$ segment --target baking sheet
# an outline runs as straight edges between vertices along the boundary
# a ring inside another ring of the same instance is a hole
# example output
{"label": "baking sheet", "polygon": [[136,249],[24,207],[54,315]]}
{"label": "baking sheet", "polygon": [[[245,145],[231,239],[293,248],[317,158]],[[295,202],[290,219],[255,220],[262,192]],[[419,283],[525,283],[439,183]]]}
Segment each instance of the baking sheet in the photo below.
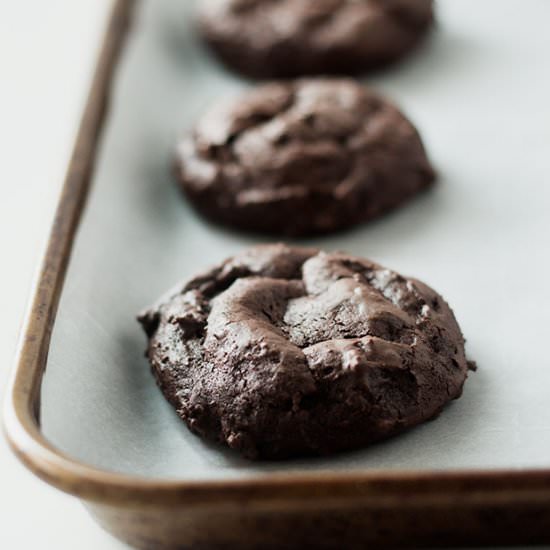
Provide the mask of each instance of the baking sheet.
{"label": "baking sheet", "polygon": [[156,388],[143,353],[146,340],[133,316],[176,282],[250,244],[270,241],[260,236],[239,234],[205,224],[187,205],[171,181],[169,166],[175,140],[214,101],[251,85],[219,66],[194,36],[191,18],[195,2],[178,0],[144,0],[138,8],[132,34],[119,69],[91,195],[77,239],[56,322],[42,392],[42,424],[45,435],[68,455],[104,469],[146,476],[191,479],[224,478],[293,470],[433,469],[549,467],[550,455],[550,363],[544,349],[550,320],[550,183],[547,178],[550,149],[550,73],[548,69],[550,1],[531,0],[528,5],[517,0],[439,0],[437,30],[411,59],[366,81],[396,100],[420,130],[440,177],[436,189],[381,220],[337,236],[298,241],[302,243],[364,255],[399,271],[421,278],[443,294],[452,306],[466,336],[468,356],[478,362],[479,371],[469,376],[463,397],[449,406],[437,420],[367,449],[330,458],[276,463],[251,463],[191,435]]}

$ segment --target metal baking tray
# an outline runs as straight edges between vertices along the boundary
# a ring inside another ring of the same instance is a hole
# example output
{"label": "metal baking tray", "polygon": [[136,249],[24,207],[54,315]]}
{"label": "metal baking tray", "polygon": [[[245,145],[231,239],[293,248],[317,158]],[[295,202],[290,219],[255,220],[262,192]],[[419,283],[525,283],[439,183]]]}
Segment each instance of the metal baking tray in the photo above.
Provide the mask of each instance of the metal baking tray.
{"label": "metal baking tray", "polygon": [[394,99],[418,126],[440,177],[434,190],[378,221],[338,235],[299,241],[304,244],[351,251],[425,280],[449,300],[468,340],[467,353],[480,367],[467,381],[463,397],[449,406],[438,419],[371,448],[327,458],[273,463],[251,463],[191,435],[155,386],[144,355],[145,339],[133,316],[179,280],[251,244],[268,240],[210,226],[193,212],[172,183],[170,163],[176,139],[211,102],[251,85],[219,66],[194,34],[192,22],[193,2],[177,0],[116,1],[25,329],[5,411],[7,434],[16,453],[29,468],[47,482],[82,499],[103,527],[139,548],[304,548],[363,548],[367,545],[469,545],[550,542],[550,372],[544,344],[550,320],[549,186],[545,184],[549,149],[550,77],[548,69],[550,3],[538,2],[517,13],[518,1],[438,1],[438,27],[420,49],[404,62],[366,81]]}

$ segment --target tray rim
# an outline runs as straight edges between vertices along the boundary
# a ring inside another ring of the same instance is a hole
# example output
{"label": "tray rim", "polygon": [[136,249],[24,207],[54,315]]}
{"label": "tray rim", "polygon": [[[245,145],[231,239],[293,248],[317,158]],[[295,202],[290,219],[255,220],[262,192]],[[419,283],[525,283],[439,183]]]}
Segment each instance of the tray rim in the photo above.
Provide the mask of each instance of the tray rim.
{"label": "tray rim", "polygon": [[367,472],[335,473],[330,471],[311,473],[276,473],[231,480],[189,480],[151,479],[115,473],[90,466],[71,458],[57,449],[41,434],[39,414],[41,381],[46,367],[52,331],[75,238],[91,185],[98,146],[108,106],[110,86],[128,33],[136,0],[115,0],[101,51],[58,203],[48,242],[21,335],[14,369],[7,386],[7,397],[4,404],[3,427],[11,448],[24,465],[50,485],[87,501],[111,505],[192,505],[218,506],[222,503],[292,503],[314,507],[330,502],[332,506],[381,505],[401,507],[459,503],[471,507],[498,505],[512,509],[519,504],[550,504],[550,468],[538,469],[460,470],[455,471],[371,470]]}

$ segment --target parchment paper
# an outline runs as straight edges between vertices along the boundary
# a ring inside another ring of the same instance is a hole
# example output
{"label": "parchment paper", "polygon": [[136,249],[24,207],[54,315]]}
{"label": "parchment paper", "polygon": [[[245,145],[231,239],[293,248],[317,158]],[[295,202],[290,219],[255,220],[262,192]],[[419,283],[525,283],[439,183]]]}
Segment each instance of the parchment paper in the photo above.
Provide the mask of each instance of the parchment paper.
{"label": "parchment paper", "polygon": [[254,475],[276,470],[430,469],[547,467],[550,463],[550,362],[547,347],[550,324],[550,59],[550,2],[543,0],[439,0],[437,29],[426,43],[402,64],[366,80],[398,102],[418,127],[440,175],[437,188],[382,220],[340,235],[302,242],[370,257],[383,264],[426,281],[445,296],[453,308],[467,338],[467,353],[480,367],[468,380],[463,397],[449,406],[438,419],[375,447],[326,459],[257,464],[242,460],[191,435],[156,388],[144,355],[145,338],[133,317],[174,283],[248,245],[268,239],[239,234],[207,225],[189,208],[173,184],[169,164],[176,139],[215,100],[250,85],[217,65],[194,34],[191,19],[193,2],[178,0],[143,0],[114,87],[111,113],[106,127],[92,193],[77,240],[55,327],[42,396],[42,422],[46,436],[65,452],[88,463],[111,470],[148,476],[202,479]]}

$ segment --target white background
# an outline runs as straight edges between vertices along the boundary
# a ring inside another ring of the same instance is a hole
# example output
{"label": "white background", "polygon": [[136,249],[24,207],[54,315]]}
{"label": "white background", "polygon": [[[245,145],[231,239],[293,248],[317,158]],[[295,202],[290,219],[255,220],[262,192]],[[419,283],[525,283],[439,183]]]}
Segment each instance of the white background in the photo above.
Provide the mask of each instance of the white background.
{"label": "white background", "polygon": [[[33,277],[46,239],[86,95],[111,0],[0,0],[0,229],[0,394],[3,401],[5,381],[12,367],[17,339]],[[40,481],[22,467],[8,450],[4,438],[0,436],[0,548],[4,550],[51,549],[106,550],[127,548],[99,529],[77,500],[62,494]]]}

